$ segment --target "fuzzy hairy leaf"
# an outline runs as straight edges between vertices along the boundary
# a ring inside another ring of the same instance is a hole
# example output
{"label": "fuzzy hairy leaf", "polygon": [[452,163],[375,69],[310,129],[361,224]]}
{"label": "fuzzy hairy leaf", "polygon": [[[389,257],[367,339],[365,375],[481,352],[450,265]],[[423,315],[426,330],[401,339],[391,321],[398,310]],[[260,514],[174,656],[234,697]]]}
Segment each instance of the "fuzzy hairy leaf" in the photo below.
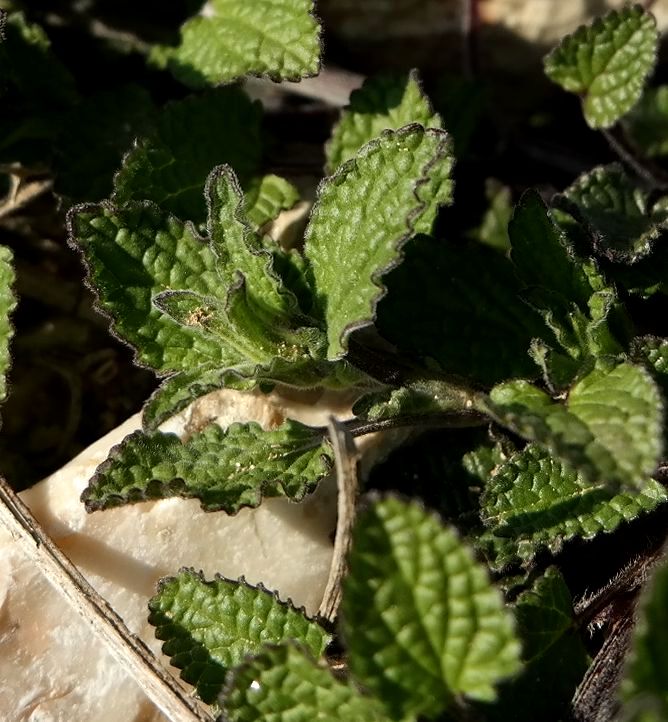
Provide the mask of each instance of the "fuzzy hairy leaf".
{"label": "fuzzy hairy leaf", "polygon": [[202,431],[194,434],[184,444],[175,434],[134,432],[111,451],[108,458],[96,471],[81,497],[89,512],[144,500],[176,496],[199,499],[204,510],[211,511],[221,510],[233,515],[243,507],[257,507],[263,497],[284,496],[300,501],[331,469],[331,451],[326,441],[311,428],[289,419],[274,430],[265,431],[256,423],[234,423],[225,430],[212,423]]}
{"label": "fuzzy hairy leaf", "polygon": [[588,481],[600,481],[635,488],[654,472],[663,450],[663,402],[657,385],[645,368],[626,362],[613,366],[600,365],[577,382],[571,389],[565,404],[555,402],[544,392],[524,381],[512,381],[499,385],[492,390],[488,410],[496,421],[529,440],[538,441],[558,457],[571,463]]}
{"label": "fuzzy hairy leaf", "polygon": [[277,175],[270,174],[254,180],[251,184],[246,195],[246,214],[249,221],[254,230],[259,231],[268,223],[274,220],[281,211],[291,209],[299,201],[299,192],[292,184]]}
{"label": "fuzzy hairy leaf", "polygon": [[399,261],[401,248],[418,230],[433,223],[436,205],[447,204],[452,200],[452,182],[449,176],[453,164],[450,139],[444,131],[411,125],[396,131],[386,131],[377,139],[367,144],[353,159],[341,166],[335,174],[321,183],[305,236],[305,254],[310,262],[316,297],[316,312],[326,325],[329,345],[327,358],[334,359],[344,355],[350,333],[373,322],[378,301],[384,294],[382,276]]}
{"label": "fuzzy hairy leaf", "polygon": [[504,722],[511,719],[515,722],[534,722],[538,719],[568,719],[571,699],[589,664],[589,659],[575,623],[571,595],[559,571],[554,567],[549,567],[543,576],[537,579],[532,588],[522,593],[514,606],[519,636],[523,644],[522,659],[525,665],[522,674],[499,687],[499,703],[485,708],[486,720]]}
{"label": "fuzzy hairy leaf", "polygon": [[634,184],[619,164],[600,166],[581,176],[560,196],[556,197],[553,202],[571,214],[586,227],[596,252],[612,261],[633,263],[650,252],[654,241],[668,226],[668,211],[660,208],[655,210],[650,207],[648,193]]}
{"label": "fuzzy hairy leaf", "polygon": [[504,608],[501,595],[490,583],[486,571],[460,541],[455,532],[416,504],[389,497],[373,503],[358,516],[349,557],[349,573],[344,582],[342,606],[343,631],[349,651],[349,664],[352,675],[366,688],[378,695],[394,719],[420,713],[429,718],[437,716],[452,702],[455,695],[465,695],[477,700],[492,700],[495,696],[494,684],[520,670],[519,647],[511,617]]}
{"label": "fuzzy hairy leaf", "polygon": [[510,377],[534,375],[537,371],[527,352],[533,338],[547,335],[548,340],[552,338],[538,314],[519,299],[521,287],[507,258],[491,249],[475,244],[466,244],[419,236],[406,247],[404,262],[386,276],[387,296],[379,303],[377,325],[381,334],[403,351],[419,357],[435,359],[444,371],[490,385]]}
{"label": "fuzzy hairy leaf", "polygon": [[653,69],[656,59],[658,44],[658,34],[654,17],[639,5],[629,6],[618,11],[614,10],[603,17],[595,19],[591,24],[582,26],[574,33],[565,37],[561,42],[545,59],[545,72],[551,80],[570,92],[576,93],[582,97],[584,118],[592,128],[609,128],[635,105],[641,96],[645,81]]}
{"label": "fuzzy hairy leaf", "polygon": [[638,491],[615,494],[605,483],[593,484],[587,481],[581,473],[566,465],[536,444],[529,444],[526,448],[518,452],[498,466],[486,483],[481,500],[481,518],[492,533],[505,541],[505,551],[527,564],[544,548],[556,554],[565,542],[575,537],[590,539],[603,532],[612,532],[621,524],[651,510],[668,500],[668,493],[661,484],[650,478],[636,484]]}
{"label": "fuzzy hairy leaf", "polygon": [[273,259],[249,226],[244,214],[244,198],[232,171],[226,165],[213,170],[205,186],[208,208],[207,237],[200,237],[191,224],[182,222],[148,202],[130,202],[119,208],[108,203],[78,207],[70,213],[70,237],[79,244],[88,263],[91,282],[95,285],[102,308],[111,316],[115,332],[137,350],[137,360],[161,372],[192,371],[199,366],[210,381],[212,368],[235,369],[243,376],[253,375],[256,366],[272,366],[282,360],[308,366],[313,360],[311,353],[322,358],[324,350],[320,332],[304,327],[295,296],[283,287],[272,267]]}
{"label": "fuzzy hairy leaf", "polygon": [[7,381],[6,376],[11,363],[11,358],[9,350],[9,346],[13,333],[13,328],[9,317],[16,306],[16,298],[13,291],[13,286],[15,279],[14,269],[12,264],[13,256],[11,250],[4,246],[0,246],[0,403],[4,402],[7,395]]}
{"label": "fuzzy hairy leaf", "polygon": [[638,622],[633,634],[630,653],[620,691],[620,695],[624,704],[621,719],[631,722],[660,722],[668,717],[668,566],[665,556],[657,568],[642,595],[638,610]]}
{"label": "fuzzy hairy leaf", "polygon": [[259,654],[235,669],[228,677],[221,699],[224,712],[222,719],[226,722],[256,722],[261,719],[273,722],[290,722],[312,720],[320,722],[337,722],[341,720],[373,722],[390,722],[380,702],[374,698],[363,696],[352,684],[339,681],[326,666],[317,663],[301,649],[291,644],[272,647],[267,647]]}
{"label": "fuzzy hairy leaf", "polygon": [[178,371],[209,363],[225,366],[233,366],[244,361],[242,354],[231,346],[223,348],[216,340],[203,336],[195,326],[182,326],[163,314],[151,301],[154,296],[166,290],[191,290],[207,295],[222,293],[220,278],[216,270],[217,259],[209,245],[196,235],[192,226],[185,224],[149,203],[128,203],[120,209],[106,202],[99,205],[75,207],[70,213],[70,232],[83,253],[88,265],[90,283],[95,287],[101,307],[111,317],[114,331],[135,348],[138,361],[160,372]]}
{"label": "fuzzy hairy leaf", "polygon": [[182,26],[180,43],[177,47],[155,46],[151,58],[159,66],[168,67],[177,78],[190,87],[196,88],[227,83],[249,75],[268,77],[276,81],[283,80],[295,81],[317,74],[320,66],[320,27],[313,13],[313,0],[255,0],[251,3],[241,0],[211,0],[207,12],[191,18]]}
{"label": "fuzzy hairy leaf", "polygon": [[332,135],[326,146],[326,169],[329,174],[333,173],[340,165],[354,156],[364,145],[378,136],[386,129],[396,130],[412,123],[420,123],[423,127],[443,128],[440,116],[432,110],[431,104],[421,89],[418,73],[414,70],[405,76],[383,76],[367,79],[361,88],[352,92],[350,98],[350,104],[343,112],[341,118],[332,131]]}
{"label": "fuzzy hairy leaf", "polygon": [[157,117],[155,128],[139,140],[123,159],[123,163],[114,180],[114,202],[121,205],[131,200],[152,200],[163,209],[185,220],[201,223],[206,220],[206,206],[204,200],[204,188],[208,175],[214,166],[226,164],[233,168],[242,186],[247,187],[260,165],[262,149],[260,129],[262,112],[259,104],[252,102],[238,87],[217,89],[168,104]]}
{"label": "fuzzy hairy leaf", "polygon": [[656,378],[663,391],[665,399],[668,392],[668,339],[651,336],[645,336],[634,339],[632,350],[634,356],[648,364],[653,370]]}
{"label": "fuzzy hairy leaf", "polygon": [[668,155],[668,85],[663,85],[658,87],[646,89],[640,101],[624,119],[624,126],[634,143],[646,157],[660,157]]}
{"label": "fuzzy hairy leaf", "polygon": [[211,703],[215,701],[222,688],[227,670],[242,663],[248,655],[256,654],[262,650],[264,644],[279,644],[291,641],[298,642],[317,658],[322,654],[331,637],[318,623],[307,618],[303,611],[294,607],[290,601],[282,602],[275,593],[270,593],[261,585],[251,586],[242,579],[234,581],[218,576],[212,581],[205,581],[201,574],[185,569],[176,576],[164,579],[160,583],[158,592],[149,602],[149,621],[155,628],[156,637],[164,641],[162,652],[170,657],[172,665],[180,669],[182,679],[195,686],[202,700]]}

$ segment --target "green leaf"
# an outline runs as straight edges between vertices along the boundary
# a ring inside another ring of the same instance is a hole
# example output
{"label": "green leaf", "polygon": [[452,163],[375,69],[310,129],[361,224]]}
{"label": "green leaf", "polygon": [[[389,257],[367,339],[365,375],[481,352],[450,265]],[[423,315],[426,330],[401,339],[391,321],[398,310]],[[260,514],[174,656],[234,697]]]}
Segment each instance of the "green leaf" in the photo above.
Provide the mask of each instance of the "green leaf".
{"label": "green leaf", "polygon": [[658,87],[646,89],[640,101],[624,119],[624,127],[633,142],[645,156],[652,158],[668,155],[668,85],[663,85]]}
{"label": "green leaf", "polygon": [[547,208],[538,193],[532,189],[524,193],[516,207],[509,225],[509,232],[512,250],[511,257],[519,277],[524,284],[529,287],[537,286],[560,295],[568,301],[575,302],[580,308],[587,308],[589,299],[594,289],[588,275],[565,237],[550,217]]}
{"label": "green leaf", "polygon": [[179,80],[193,88],[228,83],[248,75],[268,77],[275,81],[286,80],[295,81],[318,74],[320,66],[320,27],[313,13],[313,0],[255,0],[251,3],[240,0],[211,0],[207,12],[189,19],[182,27],[180,43],[177,47],[155,46],[151,55],[153,62],[162,67],[168,67]]}
{"label": "green leaf", "polygon": [[378,136],[386,129],[396,130],[412,123],[418,123],[427,128],[442,128],[441,117],[432,110],[429,100],[422,90],[417,71],[413,70],[406,76],[383,76],[367,79],[361,88],[352,92],[350,98],[350,104],[343,112],[340,120],[333,128],[331,138],[326,146],[326,171],[331,174],[346,161],[354,157],[364,145]]}
{"label": "green leaf", "polygon": [[227,670],[243,662],[247,656],[261,651],[264,644],[278,644],[293,640],[298,642],[317,658],[322,654],[331,637],[320,625],[305,616],[303,610],[297,609],[289,602],[282,602],[275,593],[270,593],[261,585],[251,586],[243,579],[232,581],[219,576],[208,582],[192,570],[183,569],[177,576],[161,580],[158,592],[149,602],[149,621],[155,628],[156,637],[165,642],[162,647],[163,653],[170,657],[172,665],[180,669],[182,679],[195,686],[201,699],[208,703],[214,702],[221,690]]}
{"label": "green leaf", "polygon": [[500,699],[496,705],[485,707],[485,720],[505,722],[511,719],[515,722],[534,722],[538,719],[565,719],[569,717],[571,699],[589,664],[588,656],[575,623],[570,592],[558,570],[551,566],[534,584],[533,588],[522,593],[515,604],[518,632],[523,644],[522,659],[525,665],[524,672],[518,677],[500,686],[499,693]]}
{"label": "green leaf", "polygon": [[11,363],[11,358],[9,346],[13,333],[13,328],[10,320],[10,316],[16,306],[16,298],[13,291],[13,286],[16,279],[12,262],[13,258],[12,252],[6,246],[0,246],[0,403],[6,399],[7,393],[7,381],[6,377]]}
{"label": "green leaf", "polygon": [[558,457],[571,463],[589,481],[600,481],[635,488],[654,472],[662,454],[663,402],[657,385],[644,368],[627,362],[612,366],[600,364],[571,388],[566,403],[554,402],[547,394],[524,381],[510,381],[492,389],[488,410],[496,421],[529,440],[537,440]]}
{"label": "green leaf", "polygon": [[128,203],[120,209],[105,202],[99,205],[74,207],[69,216],[71,238],[76,240],[88,264],[90,282],[96,290],[101,308],[111,317],[113,330],[135,348],[137,361],[161,372],[171,372],[211,363],[221,366],[233,366],[245,361],[241,351],[231,346],[224,348],[215,340],[201,334],[198,328],[179,325],[153,305],[152,297],[166,290],[192,290],[208,296],[224,292],[216,267],[217,259],[208,244],[197,236],[192,226],[183,223],[149,203]]}
{"label": "green leaf", "polygon": [[481,519],[494,535],[506,541],[505,551],[528,565],[542,549],[548,549],[552,554],[559,552],[566,541],[575,538],[591,539],[600,533],[614,531],[619,525],[653,509],[668,500],[668,494],[661,484],[648,478],[636,485],[638,491],[616,494],[604,483],[592,484],[582,474],[553,456],[536,444],[531,444],[500,464],[487,480],[481,500]]}
{"label": "green leaf", "polygon": [[382,276],[399,261],[401,248],[417,231],[432,226],[437,205],[451,203],[452,183],[449,176],[453,165],[450,140],[444,131],[411,125],[396,131],[385,131],[378,139],[367,144],[353,159],[341,166],[335,174],[321,183],[305,236],[305,254],[310,262],[317,300],[315,311],[326,324],[329,344],[328,359],[344,356],[350,332],[373,323],[377,302],[383,295]]}
{"label": "green leaf", "polygon": [[277,363],[277,357],[306,366],[313,361],[311,352],[321,358],[324,352],[319,331],[304,327],[295,296],[282,286],[272,267],[272,257],[251,229],[244,215],[244,198],[232,171],[225,166],[212,170],[206,187],[209,215],[207,226],[208,237],[201,238],[190,224],[185,224],[148,202],[129,202],[119,209],[109,203],[77,207],[69,215],[71,237],[79,244],[89,265],[89,276],[97,291],[102,308],[112,317],[114,330],[137,350],[137,360],[161,372],[190,371],[200,365],[206,374],[213,368],[242,370],[248,376],[255,367]]}
{"label": "green leaf", "polygon": [[553,339],[538,314],[519,299],[521,287],[507,258],[491,249],[472,243],[467,244],[419,236],[406,247],[404,263],[386,276],[387,296],[379,303],[377,325],[381,334],[401,350],[422,359],[429,358],[435,360],[444,372],[459,375],[485,385],[491,385],[509,377],[534,375],[537,371],[527,352],[532,339],[541,336]]}
{"label": "green leaf", "polygon": [[513,209],[511,189],[494,179],[487,179],[485,186],[485,193],[489,206],[484,214],[481,225],[476,229],[467,234],[482,243],[505,253],[510,247],[510,241],[508,231],[508,225],[512,216]]}
{"label": "green leaf", "polygon": [[243,507],[258,507],[263,497],[284,496],[300,501],[331,469],[331,452],[327,443],[316,430],[289,419],[274,430],[265,431],[256,423],[236,423],[223,430],[214,423],[182,442],[175,434],[134,432],[113,449],[107,459],[96,471],[82,497],[88,512],[145,500],[175,496],[198,498],[206,511],[222,510],[229,514],[235,514]]}
{"label": "green leaf", "polygon": [[155,118],[155,110],[149,94],[140,86],[126,85],[115,89],[93,94],[72,108],[64,119],[61,132],[55,140],[56,148],[55,168],[57,173],[55,190],[75,201],[97,201],[109,196],[112,191],[113,175],[120,165],[123,154],[138,135],[150,128]]}
{"label": "green leaf", "polygon": [[665,555],[642,593],[637,612],[637,624],[633,634],[630,653],[620,690],[620,695],[624,704],[621,719],[637,722],[660,722],[668,716],[668,568]]}
{"label": "green leaf", "polygon": [[265,648],[261,653],[234,670],[229,675],[221,697],[225,722],[257,722],[262,719],[274,722],[291,722],[312,720],[320,722],[358,721],[373,722],[390,722],[379,700],[362,695],[352,684],[339,681],[325,665],[316,663],[301,649],[291,644]]}
{"label": "green leaf", "polygon": [[475,561],[472,554],[459,540],[456,533],[417,505],[389,497],[373,503],[358,516],[349,559],[349,575],[344,581],[342,607],[343,631],[349,651],[349,667],[354,678],[380,698],[393,718],[398,719],[418,713],[433,719],[462,694],[478,700],[495,699],[494,684],[520,670],[519,647],[511,617],[504,607],[500,593],[491,585],[485,569]]}
{"label": "green leaf", "polygon": [[651,336],[646,336],[635,338],[632,347],[632,353],[633,357],[649,365],[664,394],[664,398],[668,398],[668,339]]}
{"label": "green leaf", "polygon": [[121,168],[115,176],[113,202],[123,204],[131,200],[152,200],[163,209],[185,220],[200,223],[206,221],[206,207],[203,194],[207,177],[214,166],[228,164],[233,168],[243,187],[248,187],[260,164],[262,149],[260,129],[262,112],[259,104],[250,101],[244,92],[235,87],[217,89],[168,104],[158,116],[155,129],[137,142],[125,157]]}
{"label": "green leaf", "polygon": [[253,229],[258,232],[266,225],[277,218],[280,212],[291,209],[299,200],[299,192],[292,184],[277,175],[270,174],[254,180],[251,184],[246,194],[246,215]]}
{"label": "green leaf", "polygon": [[634,184],[618,163],[608,166],[600,166],[581,176],[560,196],[555,197],[553,203],[570,214],[584,225],[592,240],[594,251],[612,261],[633,263],[649,253],[654,242],[668,225],[668,210],[650,208],[648,193]]}
{"label": "green leaf", "polygon": [[582,26],[574,33],[565,37],[561,42],[545,59],[545,71],[549,78],[566,90],[581,95],[583,102],[583,113],[588,124],[593,128],[610,128],[635,105],[641,96],[646,79],[652,71],[656,60],[658,44],[658,34],[654,17],[639,5],[629,6],[618,11],[614,10],[603,17],[595,19],[591,24]]}

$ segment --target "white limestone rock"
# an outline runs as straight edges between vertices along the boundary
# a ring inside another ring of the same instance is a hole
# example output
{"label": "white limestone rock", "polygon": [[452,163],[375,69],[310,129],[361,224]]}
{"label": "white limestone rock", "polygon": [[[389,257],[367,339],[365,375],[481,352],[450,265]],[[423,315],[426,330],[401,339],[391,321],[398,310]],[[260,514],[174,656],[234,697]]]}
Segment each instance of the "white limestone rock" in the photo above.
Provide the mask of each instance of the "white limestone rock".
{"label": "white limestone rock", "polygon": [[[234,517],[201,511],[197,500],[169,499],[87,514],[79,498],[96,466],[107,457],[108,450],[141,425],[138,414],[81,453],[67,465],[21,496],[48,532],[94,586],[122,616],[129,627],[158,654],[160,646],[147,622],[147,599],[154,594],[157,581],[184,566],[202,569],[208,579],[218,572],[233,579],[243,575],[252,583],[261,582],[314,613],[320,604],[332,554],[331,536],[335,525],[335,485],[332,479],[321,484],[317,492],[300,505],[279,499],[266,500],[257,510],[244,510]],[[0,528],[0,719],[9,722],[150,722],[164,719],[60,596],[32,566],[6,531]],[[313,425],[324,425],[330,413],[347,416],[349,408],[344,401],[333,407],[328,399],[303,393],[300,400],[222,390],[201,399],[163,427],[185,438],[213,418],[224,427],[234,421],[256,420],[268,429],[282,422],[286,415]]]}

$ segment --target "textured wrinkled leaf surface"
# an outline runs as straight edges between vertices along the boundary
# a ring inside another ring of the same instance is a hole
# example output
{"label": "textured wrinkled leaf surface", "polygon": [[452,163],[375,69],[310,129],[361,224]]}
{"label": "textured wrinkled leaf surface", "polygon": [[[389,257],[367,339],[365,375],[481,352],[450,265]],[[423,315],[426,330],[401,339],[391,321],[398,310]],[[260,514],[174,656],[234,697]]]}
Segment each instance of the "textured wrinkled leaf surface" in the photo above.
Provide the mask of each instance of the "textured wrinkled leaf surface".
{"label": "textured wrinkled leaf surface", "polygon": [[387,296],[379,303],[377,326],[382,335],[402,350],[418,357],[435,359],[444,371],[457,374],[489,385],[510,377],[535,375],[537,371],[527,352],[533,338],[543,336],[551,337],[538,314],[519,298],[521,286],[508,259],[493,250],[472,243],[466,244],[419,236],[406,247],[404,262],[386,276]]}
{"label": "textured wrinkled leaf surface", "polygon": [[530,589],[520,594],[514,606],[519,635],[523,645],[522,659],[525,665],[522,674],[501,686],[499,692],[500,699],[496,705],[485,707],[486,720],[504,722],[511,719],[515,722],[534,722],[539,719],[568,719],[571,699],[589,664],[589,659],[575,622],[570,592],[558,570],[554,567],[549,567],[543,576],[539,577]]}
{"label": "textured wrinkled leaf surface", "polygon": [[158,116],[154,130],[142,137],[125,156],[121,167],[114,180],[114,201],[119,204],[132,200],[153,200],[164,210],[174,213],[177,217],[199,223],[206,221],[206,206],[204,200],[205,183],[212,168],[225,163],[233,168],[242,186],[246,187],[259,167],[262,150],[260,127],[262,114],[260,106],[252,101],[237,87],[217,89],[168,104]]}
{"label": "textured wrinkled leaf surface", "polygon": [[179,80],[194,88],[227,83],[248,75],[266,76],[274,80],[297,80],[317,74],[320,64],[320,27],[313,13],[313,0],[211,0],[207,7],[208,12],[189,19],[181,29],[180,43],[177,47],[155,46],[151,57],[156,64],[170,69]]}
{"label": "textured wrinkled leaf surface", "polygon": [[621,698],[624,704],[621,718],[633,722],[660,722],[668,717],[668,567],[665,556],[642,594],[637,614],[638,620],[633,636],[630,653],[621,686]]}
{"label": "textured wrinkled leaf surface", "polygon": [[490,410],[497,421],[529,440],[538,441],[559,457],[569,462],[589,480],[621,484],[634,489],[653,473],[660,459],[663,448],[663,402],[655,381],[644,368],[625,362],[612,367],[600,366],[585,376],[572,387],[565,404],[555,402],[541,390],[523,381],[506,382],[492,389]]}
{"label": "textured wrinkled leaf surface", "polygon": [[5,400],[7,393],[7,381],[6,376],[11,363],[11,358],[9,350],[9,346],[13,333],[13,328],[9,317],[16,306],[16,300],[13,290],[15,275],[12,263],[13,256],[10,250],[4,246],[0,246],[0,403]]}
{"label": "textured wrinkled leaf surface", "polygon": [[173,665],[181,670],[181,678],[195,686],[201,699],[209,703],[214,702],[221,691],[227,670],[240,664],[247,656],[260,652],[264,644],[279,644],[291,641],[299,642],[317,659],[330,641],[330,635],[317,623],[307,618],[303,611],[294,607],[290,602],[282,602],[275,593],[271,593],[261,586],[254,587],[242,580],[234,581],[218,576],[212,581],[205,581],[201,575],[191,570],[183,570],[176,576],[161,580],[158,592],[149,602],[149,621],[155,628],[156,637],[164,642],[162,649]]}
{"label": "textured wrinkled leaf surface", "polygon": [[103,509],[143,500],[176,496],[199,498],[203,509],[210,511],[222,510],[232,515],[244,507],[255,507],[267,496],[287,496],[295,500],[301,500],[331,468],[331,449],[315,430],[289,419],[275,430],[265,431],[256,423],[234,423],[225,430],[213,423],[183,442],[174,434],[134,432],[111,451],[107,460],[99,467],[82,496],[88,511]]}
{"label": "textured wrinkled leaf surface", "polygon": [[337,680],[326,666],[317,663],[294,645],[287,644],[278,647],[268,648],[230,673],[220,702],[224,710],[223,719],[227,722],[257,722],[262,719],[273,722],[289,722],[313,720],[320,722],[337,722],[341,720],[373,722],[390,722],[380,702],[373,698],[363,696],[352,685]]}
{"label": "textured wrinkled leaf surface", "polygon": [[320,185],[305,237],[305,254],[310,262],[316,296],[316,313],[326,322],[328,338],[328,359],[338,358],[345,353],[348,335],[355,329],[368,325],[374,320],[377,303],[384,293],[381,277],[399,261],[401,246],[412,237],[419,226],[430,226],[434,219],[436,205],[451,203],[452,184],[450,173],[453,164],[450,139],[444,131],[411,125],[396,131],[386,131],[377,139],[367,144],[356,156]]}
{"label": "textured wrinkled leaf surface", "polygon": [[288,210],[294,206],[299,199],[299,192],[292,184],[277,175],[269,174],[255,180],[250,186],[246,195],[246,215],[252,227],[257,231],[278,216],[281,211]]}
{"label": "textured wrinkled leaf surface", "polygon": [[612,261],[634,262],[651,252],[653,243],[668,225],[668,211],[661,209],[653,210],[649,202],[648,193],[635,185],[620,166],[614,165],[596,168],[580,177],[554,201],[584,224],[591,238],[596,252]]}
{"label": "textured wrinkled leaf surface", "polygon": [[668,85],[663,85],[658,87],[646,89],[640,101],[624,119],[623,123],[632,140],[646,157],[660,157],[668,155]]}
{"label": "textured wrinkled leaf surface", "polygon": [[576,537],[590,539],[603,532],[612,532],[620,525],[654,509],[668,499],[668,493],[659,482],[649,479],[637,484],[638,491],[615,494],[604,484],[591,484],[580,473],[563,463],[536,444],[531,444],[500,464],[487,480],[481,501],[481,518],[492,533],[504,540],[505,552],[526,563],[532,560],[540,550],[546,548],[553,553],[560,551],[564,542]]}
{"label": "textured wrinkled leaf surface", "polygon": [[351,92],[350,104],[343,112],[341,118],[332,131],[332,136],[326,147],[327,162],[326,167],[328,173],[333,173],[341,164],[354,156],[365,144],[378,136],[386,129],[398,129],[412,123],[418,123],[425,127],[442,128],[441,117],[432,110],[429,100],[423,92],[416,71],[412,71],[406,76],[383,76],[367,79],[361,89]]}
{"label": "textured wrinkled leaf surface", "polygon": [[564,38],[561,42],[545,59],[545,71],[549,78],[566,90],[582,96],[585,120],[593,128],[608,128],[633,107],[640,98],[645,82],[655,65],[658,42],[658,36],[655,18],[638,4],[615,10],[587,25],[583,25],[574,33]]}
{"label": "textured wrinkled leaf surface", "polygon": [[107,203],[75,208],[70,216],[72,236],[80,247],[89,266],[89,278],[97,293],[101,306],[112,319],[114,331],[135,348],[138,361],[161,372],[177,371],[208,363],[231,367],[243,361],[243,356],[233,347],[222,348],[218,342],[202,335],[196,326],[182,326],[166,316],[153,305],[152,298],[159,293],[168,290],[192,290],[208,296],[222,293],[220,278],[216,269],[216,257],[208,245],[194,231],[192,227],[165,213],[153,204],[136,202],[117,208]]}
{"label": "textured wrinkled leaf surface", "polygon": [[456,533],[417,505],[389,497],[373,503],[358,516],[349,559],[349,573],[344,582],[342,606],[343,632],[349,651],[349,665],[352,674],[363,686],[378,695],[394,719],[419,713],[431,718],[446,708],[454,696],[463,694],[478,700],[492,700],[495,696],[494,684],[518,671],[520,651],[511,616],[504,608],[500,593],[491,585],[486,571],[460,541]]}

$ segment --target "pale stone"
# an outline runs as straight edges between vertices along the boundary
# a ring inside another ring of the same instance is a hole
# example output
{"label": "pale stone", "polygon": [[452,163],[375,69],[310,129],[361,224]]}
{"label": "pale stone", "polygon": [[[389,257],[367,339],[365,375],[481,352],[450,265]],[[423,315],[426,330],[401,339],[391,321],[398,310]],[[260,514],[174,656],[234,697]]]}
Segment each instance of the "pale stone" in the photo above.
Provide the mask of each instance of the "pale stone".
{"label": "pale stone", "polygon": [[[208,579],[218,572],[232,579],[244,575],[249,582],[260,582],[313,613],[318,608],[327,578],[332,552],[331,536],[335,525],[335,485],[331,479],[320,486],[318,492],[300,505],[277,499],[266,500],[257,510],[244,510],[234,517],[201,511],[196,500],[169,499],[87,514],[78,498],[97,465],[106,458],[108,450],[141,424],[138,414],[87,449],[55,474],[21,495],[49,534],[134,631],[157,653],[160,646],[147,622],[147,599],[154,593],[157,580],[185,566],[203,570]],[[6,531],[0,529],[0,720],[11,722],[143,722],[164,719],[95,637],[23,555]],[[268,428],[277,425],[287,416],[314,425],[325,425],[330,414],[349,415],[349,398],[337,402],[317,392],[288,399],[222,390],[203,398],[163,427],[186,437],[213,419],[223,426],[238,420],[256,420]]]}

